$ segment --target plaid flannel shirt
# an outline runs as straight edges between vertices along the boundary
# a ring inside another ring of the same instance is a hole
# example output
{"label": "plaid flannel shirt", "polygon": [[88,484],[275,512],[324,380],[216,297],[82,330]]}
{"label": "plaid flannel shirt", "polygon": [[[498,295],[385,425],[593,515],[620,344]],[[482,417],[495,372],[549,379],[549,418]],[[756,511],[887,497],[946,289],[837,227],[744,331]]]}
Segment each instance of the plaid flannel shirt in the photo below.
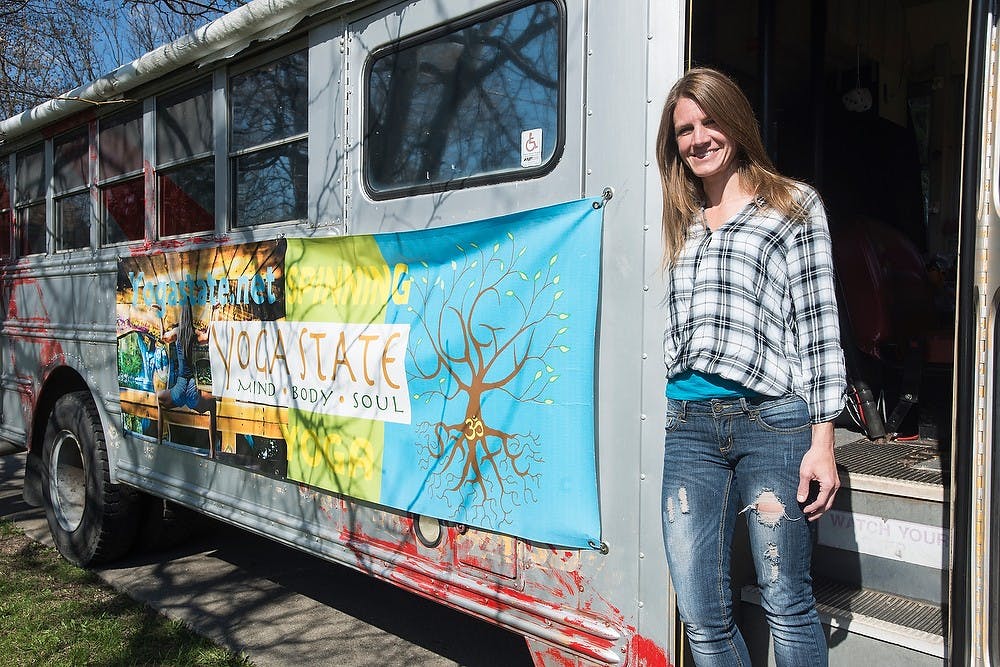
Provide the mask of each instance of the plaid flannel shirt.
{"label": "plaid flannel shirt", "polygon": [[669,273],[664,354],[668,378],[686,370],[716,374],[765,396],[798,395],[807,402],[813,424],[833,420],[843,408],[846,384],[844,360],[840,339],[831,244],[823,203],[813,189],[801,185],[799,200],[809,214],[800,221],[788,220],[761,200],[753,200],[734,218],[712,233],[701,218],[693,221],[681,253]]}

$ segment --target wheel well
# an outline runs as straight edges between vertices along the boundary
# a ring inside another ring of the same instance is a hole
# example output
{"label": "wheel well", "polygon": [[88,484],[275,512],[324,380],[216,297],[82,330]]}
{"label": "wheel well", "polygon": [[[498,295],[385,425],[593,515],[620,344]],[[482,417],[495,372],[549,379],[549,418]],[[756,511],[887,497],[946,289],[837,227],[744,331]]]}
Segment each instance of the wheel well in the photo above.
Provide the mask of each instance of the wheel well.
{"label": "wheel well", "polygon": [[31,422],[24,481],[23,498],[31,506],[41,506],[43,502],[41,486],[43,482],[42,451],[46,427],[55,402],[63,395],[70,392],[90,389],[79,373],[70,367],[61,366],[50,373],[46,379],[35,407]]}
{"label": "wheel well", "polygon": [[31,436],[29,446],[29,454],[40,455],[47,422],[52,409],[59,397],[67,393],[80,390],[89,390],[88,385],[77,371],[67,366],[61,366],[50,373],[46,379],[35,407],[31,427]]}

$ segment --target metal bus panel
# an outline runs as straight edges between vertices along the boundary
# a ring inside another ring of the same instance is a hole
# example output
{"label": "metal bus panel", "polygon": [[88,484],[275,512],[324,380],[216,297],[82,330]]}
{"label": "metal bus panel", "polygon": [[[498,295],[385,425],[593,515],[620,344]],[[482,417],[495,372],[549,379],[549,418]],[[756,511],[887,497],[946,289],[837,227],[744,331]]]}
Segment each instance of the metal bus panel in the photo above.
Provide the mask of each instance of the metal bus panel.
{"label": "metal bus panel", "polygon": [[343,111],[345,107],[345,82],[344,55],[346,51],[346,35],[343,20],[335,19],[317,26],[309,31],[309,137],[309,219],[319,225],[334,225],[333,233],[344,233],[344,208],[345,148]]}
{"label": "metal bus panel", "polygon": [[[683,72],[685,5],[679,2],[649,2],[644,11],[626,11],[611,3],[591,3],[589,10],[586,165],[585,178],[590,191],[610,183],[616,194],[607,210],[602,285],[602,323],[599,374],[602,379],[598,411],[602,448],[602,495],[623,498],[609,509],[623,513],[605,524],[622,522],[614,538],[627,540],[631,560],[628,576],[637,576],[639,594],[635,604],[640,639],[632,646],[636,661],[656,664],[661,650],[678,646],[676,614],[667,571],[662,535],[661,488],[663,457],[663,393],[664,389],[661,244],[659,171],[656,165],[655,142],[662,105],[672,82]],[[608,443],[617,450],[630,450],[629,456],[608,455]],[[680,660],[669,654],[668,663]]]}
{"label": "metal bus panel", "polygon": [[[603,540],[610,550],[606,556],[586,551],[562,555],[517,540],[514,547],[526,563],[536,563],[516,575],[526,591],[552,586],[557,591],[559,578],[574,578],[564,604],[584,610],[634,635],[629,646],[616,641],[624,659],[659,664],[666,661],[667,628],[672,617],[667,602],[667,583],[660,536],[658,479],[662,453],[661,414],[644,419],[641,401],[644,392],[662,395],[662,371],[656,373],[663,330],[633,326],[657,305],[644,277],[643,254],[648,235],[654,236],[652,253],[659,254],[657,225],[643,231],[646,211],[657,206],[647,201],[645,149],[658,118],[650,119],[646,77],[647,47],[642,40],[628,40],[633,48],[621,49],[621,35],[645,34],[649,15],[643,11],[622,12],[609,3],[593,3],[585,8],[570,2],[566,8],[565,138],[561,157],[551,172],[537,178],[385,200],[367,198],[360,163],[362,135],[356,130],[348,132],[350,169],[347,212],[348,231],[358,233],[442,225],[599,193],[609,186],[615,195],[605,209],[600,309],[597,404],[599,481]],[[472,2],[451,2],[412,6],[400,14],[389,8],[350,25],[348,70],[358,76],[371,52],[476,9]],[[653,450],[649,486],[658,488],[640,500],[641,451]],[[363,101],[357,85],[349,85],[349,124],[357,128]],[[639,569],[647,556],[638,548],[648,532],[652,576],[640,581]],[[554,659],[549,645],[532,643],[538,662]],[[652,348],[652,372],[643,376],[643,351]],[[640,610],[651,620],[640,628]]]}

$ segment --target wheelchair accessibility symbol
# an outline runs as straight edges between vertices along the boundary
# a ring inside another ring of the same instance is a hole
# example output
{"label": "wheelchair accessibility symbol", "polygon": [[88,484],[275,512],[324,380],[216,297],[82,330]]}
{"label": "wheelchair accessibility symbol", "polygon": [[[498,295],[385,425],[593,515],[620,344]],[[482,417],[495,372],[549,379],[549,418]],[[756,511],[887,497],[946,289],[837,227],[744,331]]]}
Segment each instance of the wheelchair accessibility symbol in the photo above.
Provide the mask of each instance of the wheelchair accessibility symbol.
{"label": "wheelchair accessibility symbol", "polygon": [[532,167],[541,165],[542,161],[542,128],[531,129],[521,132],[521,167]]}

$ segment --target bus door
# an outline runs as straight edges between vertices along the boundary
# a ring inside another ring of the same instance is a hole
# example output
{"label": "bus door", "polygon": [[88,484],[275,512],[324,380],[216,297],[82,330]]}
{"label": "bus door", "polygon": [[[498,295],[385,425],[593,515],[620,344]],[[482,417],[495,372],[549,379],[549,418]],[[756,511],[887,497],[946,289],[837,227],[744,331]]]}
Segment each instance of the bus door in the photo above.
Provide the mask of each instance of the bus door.
{"label": "bus door", "polygon": [[[819,612],[828,629],[832,663],[938,664],[947,657],[951,576],[952,511],[966,517],[951,501],[961,498],[972,478],[951,475],[952,462],[976,447],[971,429],[952,432],[953,419],[961,420],[965,401],[954,393],[956,324],[966,313],[955,294],[973,283],[960,279],[960,216],[965,207],[962,178],[965,112],[960,101],[976,70],[968,61],[969,12],[952,2],[933,1],[916,4],[762,2],[742,4],[692,3],[690,61],[715,66],[732,75],[752,99],[771,156],[780,172],[816,185],[826,206],[838,281],[842,339],[850,385],[846,411],[837,422],[837,458],[842,485],[833,508],[818,523],[812,571]],[[742,624],[752,651],[767,652],[769,636],[750,571],[737,571],[734,580],[749,583],[742,590]]]}

